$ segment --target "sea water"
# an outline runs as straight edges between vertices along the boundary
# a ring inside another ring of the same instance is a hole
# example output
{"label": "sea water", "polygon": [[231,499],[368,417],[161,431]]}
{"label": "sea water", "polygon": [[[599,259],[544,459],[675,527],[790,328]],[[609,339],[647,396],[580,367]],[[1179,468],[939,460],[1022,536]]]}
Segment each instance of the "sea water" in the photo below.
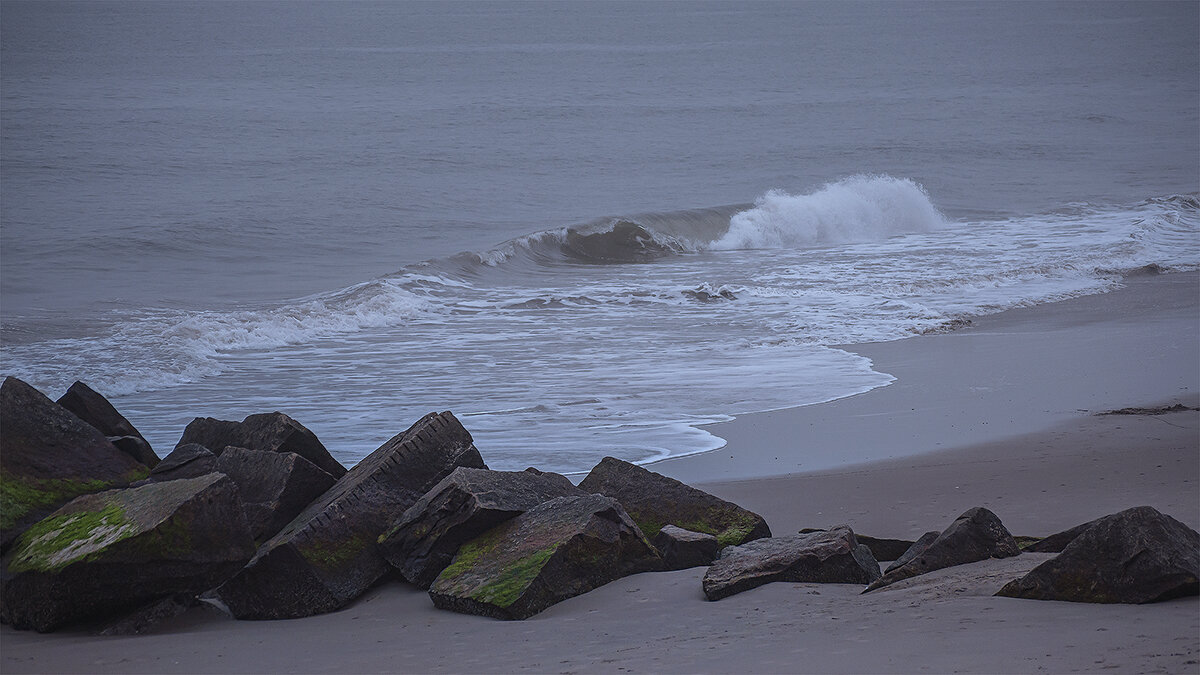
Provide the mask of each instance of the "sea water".
{"label": "sea water", "polygon": [[750,412],[823,402],[887,385],[893,378],[846,346],[954,329],[978,315],[1114,289],[1133,268],[1196,269],[1200,261],[1200,7],[1193,3],[961,3],[370,3],[6,2],[0,5],[0,373],[21,377],[55,398],[76,378],[106,394],[163,455],[195,415],[230,419],[280,409],[309,427],[348,466],[428,411],[451,409],[472,433],[490,467],[583,471],[607,454],[640,462],[721,447],[703,425]]}

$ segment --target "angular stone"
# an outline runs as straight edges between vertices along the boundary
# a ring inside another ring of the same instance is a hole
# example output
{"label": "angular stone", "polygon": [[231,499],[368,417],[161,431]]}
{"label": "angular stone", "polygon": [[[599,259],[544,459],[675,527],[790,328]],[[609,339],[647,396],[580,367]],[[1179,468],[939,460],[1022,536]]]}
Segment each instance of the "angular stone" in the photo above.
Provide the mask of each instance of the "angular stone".
{"label": "angular stone", "polygon": [[186,427],[177,447],[191,443],[200,443],[219,456],[229,446],[276,452],[293,452],[308,460],[337,479],[346,474],[348,470],[335,460],[312,432],[295,420],[280,412],[249,415],[241,423],[207,418],[196,418]]}
{"label": "angular stone", "polygon": [[[913,545],[913,541],[873,537],[856,533],[856,538],[859,543],[868,547],[877,561],[883,561],[896,560],[904,554]],[[825,530],[814,528],[804,528],[799,531],[801,535]]]}
{"label": "angular stone", "polygon": [[1102,519],[1096,519],[1044,538],[1028,546],[1024,550],[1030,552],[1059,553],[1078,536]]}
{"label": "angular stone", "polygon": [[721,557],[710,566],[702,582],[705,595],[709,600],[714,601],[772,582],[781,581],[796,582],[867,584],[880,577],[878,564],[867,547],[858,543],[852,529],[843,525],[829,530],[776,538],[759,539],[739,546],[723,549]]}
{"label": "angular stone", "polygon": [[193,443],[177,447],[163,459],[151,471],[146,482],[159,482],[187,478],[194,478],[216,471],[217,457],[207,447]]}
{"label": "angular stone", "polygon": [[295,453],[262,451],[228,446],[216,461],[216,470],[230,477],[239,487],[249,528],[256,542],[262,542],[273,536],[336,483],[335,479],[322,469]]}
{"label": "angular stone", "polygon": [[995,514],[983,507],[973,507],[960,516],[923,551],[904,564],[892,567],[879,579],[871,583],[864,592],[868,592],[891,585],[899,581],[942,568],[993,558],[1005,558],[1020,554],[1017,543]]}
{"label": "angular stone", "polygon": [[885,574],[906,564],[921,554],[939,537],[941,533],[937,531],[931,531],[924,534],[905,551],[885,570]]}
{"label": "angular stone", "polygon": [[710,565],[716,558],[720,550],[720,546],[715,536],[691,531],[669,524],[662,527],[652,542],[662,556],[665,570],[678,570]]}
{"label": "angular stone", "polygon": [[629,574],[661,569],[661,558],[615,499],[592,494],[556,498],[539,505],[462,546],[451,565],[443,570],[428,592],[437,608],[510,620],[525,619],[562,600],[579,595]]}
{"label": "angular stone", "polygon": [[1005,597],[1097,603],[1149,603],[1200,593],[1200,533],[1149,506],[1133,508],[1099,519],[1065,547],[1060,554],[1036,567],[1025,576],[1004,586],[996,595]]}
{"label": "angular stone", "polygon": [[8,376],[0,387],[0,536],[0,550],[6,550],[21,531],[78,495],[126,485],[147,475],[149,469],[112,445],[102,433],[21,380]]}
{"label": "angular stone", "polygon": [[738,506],[676,480],[624,461],[606,456],[578,486],[585,491],[609,496],[618,500],[647,537],[653,538],[665,524],[673,524],[680,528],[715,535],[721,546],[738,545],[758,538],[771,536],[769,528],[762,517]]}
{"label": "angular stone", "polygon": [[27,530],[4,559],[0,614],[16,628],[48,631],[72,622],[124,612],[145,603],[177,593],[200,593],[235,573],[255,551],[242,512],[236,485],[221,473],[81,496]]}
{"label": "angular stone", "polygon": [[246,567],[215,591],[234,616],[240,619],[297,618],[339,609],[360,595],[391,569],[377,550],[377,539],[391,524],[441,479],[460,466],[486,468],[469,435],[452,413],[429,414],[366,457],[276,535],[262,545]]}
{"label": "angular stone", "polygon": [[99,634],[107,636],[139,635],[151,632],[163,622],[180,615],[200,604],[195,594],[180,593],[152,601],[109,623]]}
{"label": "angular stone", "polygon": [[461,467],[456,469],[414,504],[379,541],[380,553],[407,581],[427,590],[444,568],[449,565],[460,546],[495,526],[555,497],[587,494],[575,486],[565,477],[555,473],[503,472]]}
{"label": "angular stone", "polygon": [[115,409],[107,399],[80,381],[76,381],[56,402],[102,433],[119,449],[133,457],[135,460],[152,468],[158,463],[159,459],[147,441],[133,425]]}

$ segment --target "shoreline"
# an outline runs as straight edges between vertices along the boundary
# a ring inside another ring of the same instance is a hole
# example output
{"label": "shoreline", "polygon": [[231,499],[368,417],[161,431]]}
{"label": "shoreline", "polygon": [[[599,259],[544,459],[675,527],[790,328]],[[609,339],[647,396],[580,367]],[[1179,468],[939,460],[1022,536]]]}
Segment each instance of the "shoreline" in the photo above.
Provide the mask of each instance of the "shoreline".
{"label": "shoreline", "polygon": [[[860,348],[898,381],[862,395],[818,405],[747,416],[718,426],[730,441],[725,449],[656,463],[649,468],[689,482],[761,514],[777,535],[848,522],[861,535],[910,538],[946,526],[967,507],[984,506],[995,512],[1013,534],[1042,536],[1127,507],[1147,503],[1195,528],[1200,525],[1200,411],[1189,409],[1160,414],[1094,415],[1105,410],[1178,402],[1200,408],[1198,273],[1131,278],[1124,290],[979,318],[969,329]],[[508,622],[434,609],[427,594],[399,581],[384,582],[342,611],[289,621],[236,621],[207,608],[195,608],[140,637],[99,637],[81,628],[43,635],[0,627],[0,670],[6,673],[385,672],[1023,672],[1038,671],[1194,672],[1200,669],[1200,597],[1146,605],[1102,605],[993,598],[998,587],[1050,556],[1025,554],[939,570],[867,595],[849,584],[772,583],[716,602],[705,601],[700,582],[704,568],[629,576],[556,605],[526,621]],[[853,451],[861,463],[799,473],[777,452],[801,438],[812,446]],[[731,458],[745,468],[729,473]]]}

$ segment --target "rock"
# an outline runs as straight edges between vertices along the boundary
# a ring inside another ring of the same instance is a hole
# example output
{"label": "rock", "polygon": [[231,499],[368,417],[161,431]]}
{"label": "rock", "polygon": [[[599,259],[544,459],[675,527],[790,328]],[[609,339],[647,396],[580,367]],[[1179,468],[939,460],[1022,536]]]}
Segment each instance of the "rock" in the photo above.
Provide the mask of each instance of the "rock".
{"label": "rock", "polygon": [[770,530],[762,517],[738,506],[673,479],[618,459],[606,456],[578,486],[586,492],[608,495],[618,500],[647,537],[654,538],[663,525],[670,523],[684,529],[715,535],[720,546],[737,545],[759,538],[771,536]]}
{"label": "rock", "polygon": [[131,423],[115,409],[107,399],[83,383],[77,381],[58,399],[57,403],[102,433],[120,450],[127,453],[137,461],[151,468],[157,464],[159,459],[145,439]]}
{"label": "rock", "polygon": [[[896,560],[900,557],[913,545],[912,541],[872,537],[856,533],[856,538],[859,544],[865,545],[871,550],[874,557],[877,561],[883,561]],[[799,534],[806,534],[825,530],[814,528],[805,528],[800,530]]]}
{"label": "rock", "polygon": [[177,447],[163,459],[152,469],[146,482],[160,482],[186,478],[194,478],[216,471],[217,457],[207,448],[199,444],[192,443]]}
{"label": "rock", "polygon": [[1004,558],[1018,555],[1020,551],[1014,539],[995,514],[983,507],[973,507],[960,516],[925,549],[903,565],[890,567],[888,572],[870,584],[864,592],[868,592],[891,585],[899,581],[942,568],[993,558]]}
{"label": "rock", "polygon": [[0,536],[0,550],[6,550],[21,531],[78,495],[126,485],[147,475],[149,469],[112,445],[102,433],[19,379],[8,376],[0,387]]}
{"label": "rock", "polygon": [[100,631],[101,635],[109,636],[138,635],[149,633],[160,624],[183,613],[200,604],[195,594],[173,594],[172,595],[146,604],[110,623]]}
{"label": "rock", "polygon": [[215,470],[230,477],[237,485],[241,494],[248,525],[254,540],[260,542],[269,539],[336,483],[334,478],[311,462],[294,453],[256,450],[229,446],[216,460]]}
{"label": "rock", "polygon": [[448,566],[461,545],[503,522],[515,517],[544,502],[557,497],[586,494],[562,475],[550,473],[502,472],[462,467],[456,469],[414,504],[379,541],[381,554],[406,580],[427,590],[444,568]]}
{"label": "rock", "polygon": [[80,496],[22,534],[3,561],[0,615],[15,628],[49,631],[72,622],[127,611],[145,603],[177,593],[198,593],[215,585],[237,571],[255,552],[242,512],[236,485],[221,473]]}
{"label": "rock", "polygon": [[433,486],[459,466],[486,468],[468,433],[448,411],[425,416],[406,431],[390,439],[351,470],[277,534],[262,545],[247,566],[215,591],[218,597],[238,619],[267,619],[296,618],[340,609],[363,592],[391,569],[377,550],[377,539],[387,528]]}
{"label": "rock", "polygon": [[280,412],[249,415],[241,423],[207,418],[195,418],[186,428],[176,447],[192,443],[202,444],[218,456],[229,446],[276,452],[293,452],[308,460],[337,479],[346,474],[347,470],[333,458],[313,433],[295,420]]}
{"label": "rock", "polygon": [[939,537],[941,533],[937,531],[931,531],[924,534],[906,550],[885,570],[885,574],[906,564],[921,554]]}
{"label": "rock", "polygon": [[1023,577],[1004,586],[996,595],[1004,597],[1098,603],[1149,603],[1200,593],[1200,533],[1151,507],[1140,506],[1099,519],[1067,545],[1059,555],[1039,565]]}
{"label": "rock", "polygon": [[539,505],[462,546],[453,561],[438,577],[428,592],[436,607],[508,620],[525,619],[558,602],[583,593],[630,574],[661,569],[661,559],[616,499],[591,494],[556,498]]}
{"label": "rock", "polygon": [[1022,549],[1031,552],[1054,553],[1061,553],[1069,543],[1089,528],[1099,522],[1102,519],[1096,519],[1049,536]]}
{"label": "rock", "polygon": [[663,526],[654,538],[652,543],[658,550],[663,558],[665,570],[679,570],[693,567],[710,565],[716,558],[720,550],[720,546],[715,536],[691,531],[669,524]]}
{"label": "rock", "polygon": [[724,549],[719,559],[710,566],[703,579],[703,590],[708,600],[715,601],[774,581],[867,584],[880,577],[878,564],[867,547],[858,543],[852,529],[843,525],[828,530],[784,537],[759,539],[739,546]]}

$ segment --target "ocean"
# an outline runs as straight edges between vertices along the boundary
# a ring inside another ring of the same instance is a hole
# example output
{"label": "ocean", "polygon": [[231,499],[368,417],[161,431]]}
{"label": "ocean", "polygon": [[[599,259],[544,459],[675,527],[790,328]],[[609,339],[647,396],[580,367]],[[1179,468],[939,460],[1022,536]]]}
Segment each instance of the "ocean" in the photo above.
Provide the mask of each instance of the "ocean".
{"label": "ocean", "polygon": [[854,344],[952,330],[983,314],[1112,290],[1131,269],[1185,270],[1200,267],[1200,3],[613,2],[6,2],[0,3],[0,374],[21,377],[55,399],[77,378],[106,395],[164,456],[196,415],[232,419],[279,409],[307,426],[348,467],[430,410],[452,410],[469,429],[491,468],[583,471],[607,454],[641,462],[721,447],[704,425],[752,412],[824,402],[888,385],[893,376],[850,351]]}

